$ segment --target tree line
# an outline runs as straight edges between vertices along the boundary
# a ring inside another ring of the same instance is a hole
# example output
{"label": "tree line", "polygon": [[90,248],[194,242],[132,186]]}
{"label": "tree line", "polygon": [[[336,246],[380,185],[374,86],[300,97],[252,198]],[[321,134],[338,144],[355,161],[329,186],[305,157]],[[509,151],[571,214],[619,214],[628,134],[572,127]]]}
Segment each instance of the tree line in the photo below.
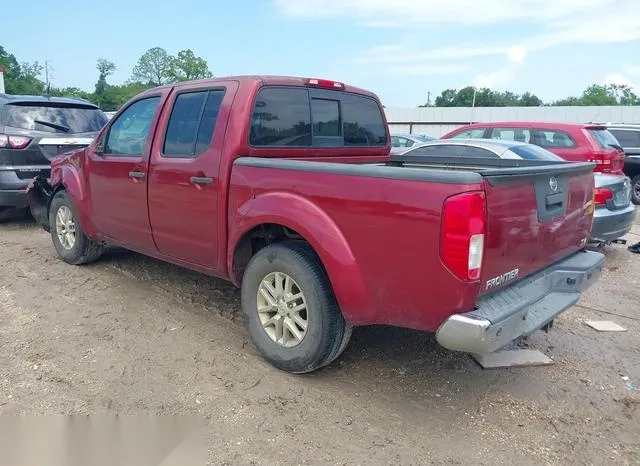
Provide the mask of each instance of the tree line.
{"label": "tree line", "polygon": [[[126,82],[118,85],[109,83],[108,79],[116,70],[116,63],[100,57],[96,63],[97,79],[93,92],[85,91],[75,87],[60,88],[47,85],[43,79],[43,65],[38,62],[19,62],[17,58],[0,46],[0,66],[5,69],[5,91],[10,94],[42,95],[80,97],[99,105],[105,111],[114,111],[139,92],[152,87],[173,82],[213,77],[206,60],[198,56],[190,49],[181,50],[174,56],[161,47],[150,48],[138,60],[132,71],[131,76]],[[539,97],[529,92],[518,94],[508,91],[496,91],[486,88],[465,87],[461,89],[446,89],[432,102],[427,102],[419,107],[470,107],[474,105],[480,107],[533,106],[593,106],[616,105],[640,105],[640,98],[629,86],[616,84],[601,85],[595,84],[585,89],[581,95],[569,97],[545,104]]]}
{"label": "tree line", "polygon": [[49,86],[43,79],[43,65],[38,62],[19,62],[17,58],[0,45],[0,67],[4,68],[5,92],[9,94],[45,95],[83,98],[97,104],[105,111],[115,111],[128,100],[143,90],[160,85],[181,81],[213,77],[206,60],[198,56],[190,49],[181,50],[174,56],[161,47],[155,47],[148,50],[139,58],[132,71],[131,77],[124,83],[118,85],[109,83],[108,79],[116,70],[116,64],[104,58],[99,58],[96,65],[97,77],[93,92],[83,90],[76,87],[61,87]]}
{"label": "tree line", "polygon": [[437,97],[433,103],[428,102],[418,107],[470,107],[474,105],[478,107],[495,107],[518,106],[522,107],[541,106],[606,106],[629,105],[640,105],[640,97],[634,93],[630,86],[615,84],[609,84],[605,85],[593,84],[583,91],[581,95],[568,97],[545,104],[539,97],[531,93],[518,94],[507,91],[496,91],[486,88],[475,88],[470,86],[459,89],[446,89]]}

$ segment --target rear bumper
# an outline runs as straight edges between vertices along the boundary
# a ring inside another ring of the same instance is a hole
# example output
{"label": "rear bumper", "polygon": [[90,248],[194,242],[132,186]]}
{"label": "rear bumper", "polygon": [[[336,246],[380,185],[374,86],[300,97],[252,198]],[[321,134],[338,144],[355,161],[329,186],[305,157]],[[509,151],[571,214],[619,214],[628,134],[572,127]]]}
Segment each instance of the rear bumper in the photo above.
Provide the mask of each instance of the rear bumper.
{"label": "rear bumper", "polygon": [[18,172],[23,173],[42,173],[47,174],[50,167],[42,166],[0,166],[0,207],[25,208],[28,206],[26,191],[31,179],[23,179],[18,176]]}
{"label": "rear bumper", "polygon": [[440,345],[450,350],[481,354],[490,353],[508,344],[519,337],[528,335],[540,329],[578,301],[582,292],[599,279],[606,257],[598,252],[586,251],[577,253],[509,287],[480,298],[474,311],[464,314],[455,314],[448,318],[437,330],[436,339]]}
{"label": "rear bumper", "polygon": [[620,210],[610,210],[606,208],[599,208],[595,210],[592,229],[590,237],[590,241],[603,242],[609,242],[619,238],[628,233],[631,229],[635,220],[636,206],[632,203],[627,207]]}
{"label": "rear bumper", "polygon": [[5,208],[5,207],[22,209],[28,206],[27,202],[26,191],[24,190],[4,190],[0,189],[0,208]]}
{"label": "rear bumper", "polygon": [[27,202],[32,215],[36,221],[44,230],[48,232],[50,231],[49,219],[49,208],[52,197],[54,193],[52,188],[48,181],[45,177],[36,176],[29,185],[26,194]]}

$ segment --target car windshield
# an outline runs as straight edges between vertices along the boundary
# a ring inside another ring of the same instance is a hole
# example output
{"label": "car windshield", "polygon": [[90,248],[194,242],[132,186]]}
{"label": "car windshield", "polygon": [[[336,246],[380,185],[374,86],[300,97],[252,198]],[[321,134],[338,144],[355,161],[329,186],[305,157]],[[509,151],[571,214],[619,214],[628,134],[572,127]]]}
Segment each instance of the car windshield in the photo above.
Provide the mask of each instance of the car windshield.
{"label": "car windshield", "polygon": [[11,104],[4,107],[3,124],[10,127],[23,129],[65,134],[98,132],[108,120],[105,114],[98,108],[80,105],[76,106],[62,105],[34,105]]}
{"label": "car windshield", "polygon": [[539,146],[531,144],[523,144],[521,145],[515,145],[510,147],[509,150],[515,154],[523,159],[528,160],[540,160],[559,161],[563,161],[564,159]]}

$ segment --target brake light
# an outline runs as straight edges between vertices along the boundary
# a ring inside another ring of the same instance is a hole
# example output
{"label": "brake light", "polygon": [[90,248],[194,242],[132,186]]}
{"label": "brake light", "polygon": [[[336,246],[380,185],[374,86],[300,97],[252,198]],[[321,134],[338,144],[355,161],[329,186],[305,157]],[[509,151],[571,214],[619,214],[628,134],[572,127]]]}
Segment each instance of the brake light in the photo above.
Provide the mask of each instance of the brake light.
{"label": "brake light", "polygon": [[484,249],[485,226],[486,218],[485,195],[480,191],[474,191],[452,196],[445,201],[443,208],[441,230],[441,258],[446,267],[458,278],[465,281],[474,281],[480,278]]}
{"label": "brake light", "polygon": [[21,136],[11,136],[0,134],[0,148],[22,149],[26,147],[30,142],[32,138]]}
{"label": "brake light", "polygon": [[594,152],[592,158],[588,160],[595,163],[596,165],[593,172],[610,173],[620,173],[624,164],[624,153],[596,152]]}
{"label": "brake light", "polygon": [[605,205],[607,201],[613,199],[613,193],[611,189],[607,188],[596,188],[594,194],[594,201],[596,205]]}
{"label": "brake light", "polygon": [[310,78],[305,80],[305,85],[315,87],[329,88],[336,89],[344,89],[344,84],[342,83],[329,80],[312,78]]}

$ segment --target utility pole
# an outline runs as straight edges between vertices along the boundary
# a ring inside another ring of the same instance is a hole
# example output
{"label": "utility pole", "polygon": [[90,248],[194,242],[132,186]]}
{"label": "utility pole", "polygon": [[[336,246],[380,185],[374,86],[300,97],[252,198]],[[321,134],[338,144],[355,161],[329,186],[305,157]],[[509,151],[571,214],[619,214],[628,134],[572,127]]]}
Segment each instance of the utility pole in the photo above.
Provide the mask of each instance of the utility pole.
{"label": "utility pole", "polygon": [[428,91],[427,104],[428,108],[430,105],[430,101],[431,93],[432,92]]}
{"label": "utility pole", "polygon": [[50,97],[50,86],[48,74],[48,61],[45,61],[45,95],[48,97]]}
{"label": "utility pole", "polygon": [[476,96],[477,90],[475,86],[474,85],[474,90],[473,95],[471,113],[471,119],[470,124],[472,124],[473,123],[474,115],[475,104],[476,100]]}

